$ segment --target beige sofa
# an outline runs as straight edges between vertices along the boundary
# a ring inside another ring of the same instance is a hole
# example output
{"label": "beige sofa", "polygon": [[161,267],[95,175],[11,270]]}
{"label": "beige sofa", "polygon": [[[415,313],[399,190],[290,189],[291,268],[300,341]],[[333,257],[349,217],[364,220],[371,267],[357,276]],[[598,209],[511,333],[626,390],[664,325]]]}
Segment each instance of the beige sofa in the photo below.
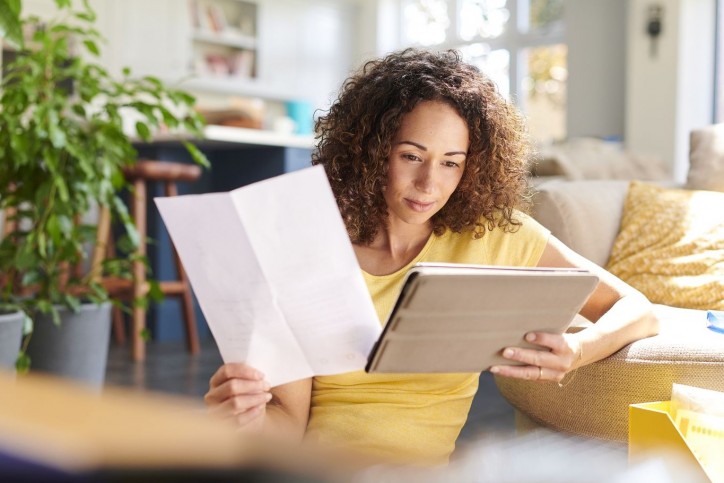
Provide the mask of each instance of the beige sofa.
{"label": "beige sofa", "polygon": [[[561,387],[556,383],[527,381],[496,377],[496,383],[501,393],[524,417],[549,428],[581,435],[624,442],[627,438],[629,404],[670,399],[672,383],[680,383],[724,391],[724,335],[713,332],[706,327],[705,311],[680,309],[657,304],[656,310],[662,323],[660,335],[632,343],[607,359],[580,368],[570,382]],[[540,184],[534,203],[534,216],[558,238],[575,250],[600,265],[605,266],[618,231],[629,182],[619,180],[556,180]]]}

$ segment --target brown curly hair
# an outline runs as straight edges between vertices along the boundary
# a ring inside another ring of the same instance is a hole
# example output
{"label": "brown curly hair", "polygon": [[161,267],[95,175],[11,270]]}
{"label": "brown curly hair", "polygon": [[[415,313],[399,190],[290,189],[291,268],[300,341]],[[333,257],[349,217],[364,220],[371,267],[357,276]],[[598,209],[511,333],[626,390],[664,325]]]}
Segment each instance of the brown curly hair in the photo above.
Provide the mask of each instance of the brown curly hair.
{"label": "brown curly hair", "polygon": [[454,231],[473,230],[477,238],[496,226],[513,231],[521,223],[513,217],[514,209],[526,210],[528,206],[527,164],[530,147],[523,119],[515,107],[501,97],[494,83],[475,67],[464,62],[457,51],[435,52],[416,49],[406,49],[366,63],[360,70],[345,81],[338,97],[327,113],[316,120],[315,129],[318,145],[312,156],[312,164],[323,164],[351,239],[354,243],[369,244],[387,221],[388,213],[383,194],[387,177],[387,162],[392,142],[404,115],[410,112],[421,101],[443,101],[454,107],[468,125],[470,144],[462,179],[447,203],[432,219],[434,233],[440,235],[448,228]]}

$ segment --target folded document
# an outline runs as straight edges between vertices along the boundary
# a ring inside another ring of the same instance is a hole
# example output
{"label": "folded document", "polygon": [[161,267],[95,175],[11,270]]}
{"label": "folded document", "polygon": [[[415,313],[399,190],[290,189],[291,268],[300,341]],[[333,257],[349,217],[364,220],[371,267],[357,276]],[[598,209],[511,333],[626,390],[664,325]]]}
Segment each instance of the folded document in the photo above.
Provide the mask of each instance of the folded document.
{"label": "folded document", "polygon": [[262,371],[273,386],[315,375],[332,374],[363,369],[370,349],[381,329],[351,244],[323,169],[315,167],[279,176],[228,192],[155,199],[172,240],[180,256],[207,322],[225,362],[244,362]]}

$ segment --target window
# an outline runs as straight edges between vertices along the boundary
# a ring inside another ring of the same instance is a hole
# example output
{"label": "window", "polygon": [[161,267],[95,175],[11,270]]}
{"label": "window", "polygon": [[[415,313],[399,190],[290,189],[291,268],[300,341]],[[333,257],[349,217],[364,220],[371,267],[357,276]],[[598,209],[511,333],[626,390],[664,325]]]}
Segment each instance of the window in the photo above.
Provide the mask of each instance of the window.
{"label": "window", "polygon": [[550,142],[564,139],[566,135],[566,105],[567,49],[564,43],[563,0],[400,0],[402,24],[401,33],[402,44],[430,47],[442,49],[452,48],[460,50],[466,60],[477,66],[495,81],[503,95],[513,100],[527,117],[532,137],[540,142]]}

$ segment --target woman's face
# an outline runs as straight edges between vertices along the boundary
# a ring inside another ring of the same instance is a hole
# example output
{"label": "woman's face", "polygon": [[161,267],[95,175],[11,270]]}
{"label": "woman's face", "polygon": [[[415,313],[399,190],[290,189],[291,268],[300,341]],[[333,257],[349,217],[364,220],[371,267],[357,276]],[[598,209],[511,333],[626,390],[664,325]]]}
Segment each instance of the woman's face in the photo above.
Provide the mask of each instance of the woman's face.
{"label": "woman's face", "polygon": [[393,141],[392,148],[388,162],[388,174],[387,185],[384,196],[388,209],[391,225],[401,221],[408,224],[426,224],[445,204],[456,188],[463,174],[469,143],[468,129],[465,120],[448,104],[437,101],[423,101],[402,118],[401,125]]}

